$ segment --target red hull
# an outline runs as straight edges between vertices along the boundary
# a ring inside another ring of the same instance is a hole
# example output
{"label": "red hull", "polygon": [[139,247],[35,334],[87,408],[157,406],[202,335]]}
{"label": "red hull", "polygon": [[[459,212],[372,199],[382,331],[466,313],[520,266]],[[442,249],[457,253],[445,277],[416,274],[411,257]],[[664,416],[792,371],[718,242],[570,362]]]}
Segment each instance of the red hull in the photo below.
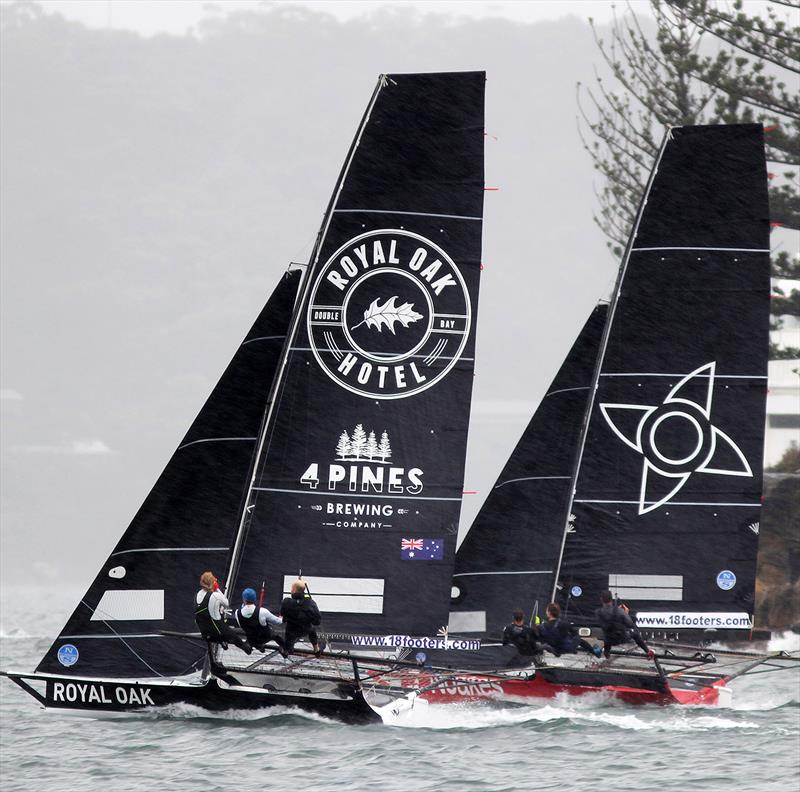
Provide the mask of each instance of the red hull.
{"label": "red hull", "polygon": [[[438,686],[435,676],[421,676],[413,681],[414,686],[424,687],[437,686],[420,694],[421,698],[432,704],[440,704],[483,701],[504,701],[520,703],[539,698],[547,699],[563,694],[578,696],[601,692],[629,704],[649,704],[716,705],[719,700],[719,690],[725,686],[725,679],[719,679],[706,685],[683,686],[679,678],[670,681],[664,685],[662,690],[652,690],[639,687],[605,684],[586,685],[548,681],[537,674],[531,679],[504,679],[474,675],[465,675],[442,679]],[[403,684],[411,686],[412,680],[405,679]]]}

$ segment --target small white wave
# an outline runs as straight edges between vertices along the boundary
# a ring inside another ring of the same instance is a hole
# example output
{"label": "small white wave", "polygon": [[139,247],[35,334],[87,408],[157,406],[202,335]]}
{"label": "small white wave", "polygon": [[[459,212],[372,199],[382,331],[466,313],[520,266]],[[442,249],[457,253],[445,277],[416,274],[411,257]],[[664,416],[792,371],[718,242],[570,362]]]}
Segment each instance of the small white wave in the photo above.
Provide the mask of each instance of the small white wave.
{"label": "small white wave", "polygon": [[[412,708],[405,708],[395,715],[388,711],[384,712],[384,724],[391,726],[440,730],[470,730],[514,726],[530,722],[546,723],[564,720],[576,724],[594,724],[629,731],[658,731],[677,732],[759,728],[759,723],[714,715],[696,715],[691,711],[662,708],[645,710],[640,713],[628,711],[622,713],[617,706],[591,710],[592,703],[579,699],[565,706],[560,702],[543,705],[510,706],[482,703],[470,703],[435,705],[416,705]],[[603,699],[600,705],[609,703]]]}

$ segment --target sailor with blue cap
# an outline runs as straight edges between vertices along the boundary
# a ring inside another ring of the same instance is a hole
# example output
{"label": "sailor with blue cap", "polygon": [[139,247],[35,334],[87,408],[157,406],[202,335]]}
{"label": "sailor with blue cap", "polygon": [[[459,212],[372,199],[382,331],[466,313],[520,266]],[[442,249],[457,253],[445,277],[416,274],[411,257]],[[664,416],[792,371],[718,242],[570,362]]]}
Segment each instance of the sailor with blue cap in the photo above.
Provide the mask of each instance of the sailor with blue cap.
{"label": "sailor with blue cap", "polygon": [[250,644],[259,651],[264,652],[268,641],[272,640],[276,643],[280,652],[285,656],[282,636],[272,634],[271,625],[281,625],[283,621],[280,616],[276,616],[267,609],[256,604],[256,591],[249,587],[242,591],[242,605],[236,610],[235,615],[237,623],[245,633]]}

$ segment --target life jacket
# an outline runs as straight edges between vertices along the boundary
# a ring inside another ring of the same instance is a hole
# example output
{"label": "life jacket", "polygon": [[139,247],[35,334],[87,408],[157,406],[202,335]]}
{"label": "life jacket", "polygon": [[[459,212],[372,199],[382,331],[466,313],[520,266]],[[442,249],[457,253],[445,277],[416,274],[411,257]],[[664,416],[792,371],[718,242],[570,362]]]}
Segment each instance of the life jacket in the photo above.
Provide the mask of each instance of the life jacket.
{"label": "life jacket", "polygon": [[312,599],[304,596],[301,599],[293,596],[284,599],[281,606],[281,612],[288,627],[295,631],[306,631],[314,625],[319,625],[321,620],[317,606]]}
{"label": "life jacket", "polygon": [[620,643],[627,641],[629,628],[626,622],[624,613],[616,604],[609,608],[603,606],[596,612],[604,633],[604,639],[609,642]]}
{"label": "life jacket", "polygon": [[536,649],[536,637],[534,632],[530,627],[523,625],[519,625],[512,623],[505,628],[504,633],[510,643],[514,645],[520,653],[525,655],[534,653]]}
{"label": "life jacket", "polygon": [[205,595],[200,603],[195,605],[195,621],[203,636],[216,636],[221,635],[221,631],[218,625],[211,616],[209,610],[209,603],[213,592],[208,591]]}
{"label": "life jacket", "polygon": [[259,619],[260,609],[257,605],[248,617],[243,611],[244,604],[237,609],[236,614],[237,622],[244,632],[250,643],[261,643],[270,639],[271,635],[271,631],[270,627],[261,625]]}
{"label": "life jacket", "polygon": [[575,653],[577,649],[577,640],[571,633],[570,626],[558,619],[545,622],[539,626],[539,632],[541,639],[559,653]]}

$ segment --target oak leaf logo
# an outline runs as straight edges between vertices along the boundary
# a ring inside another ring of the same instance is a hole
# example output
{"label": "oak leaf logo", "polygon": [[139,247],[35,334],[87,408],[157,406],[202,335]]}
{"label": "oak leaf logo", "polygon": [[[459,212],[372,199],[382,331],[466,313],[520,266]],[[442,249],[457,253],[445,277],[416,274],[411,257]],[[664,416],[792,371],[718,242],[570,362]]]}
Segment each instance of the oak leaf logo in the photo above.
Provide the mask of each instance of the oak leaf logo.
{"label": "oak leaf logo", "polygon": [[379,298],[373,301],[365,312],[363,321],[350,329],[354,330],[364,324],[377,329],[381,333],[384,324],[391,333],[395,335],[394,324],[398,321],[404,328],[424,317],[413,310],[413,304],[407,302],[399,306],[394,305],[398,296],[391,296],[381,307]]}

